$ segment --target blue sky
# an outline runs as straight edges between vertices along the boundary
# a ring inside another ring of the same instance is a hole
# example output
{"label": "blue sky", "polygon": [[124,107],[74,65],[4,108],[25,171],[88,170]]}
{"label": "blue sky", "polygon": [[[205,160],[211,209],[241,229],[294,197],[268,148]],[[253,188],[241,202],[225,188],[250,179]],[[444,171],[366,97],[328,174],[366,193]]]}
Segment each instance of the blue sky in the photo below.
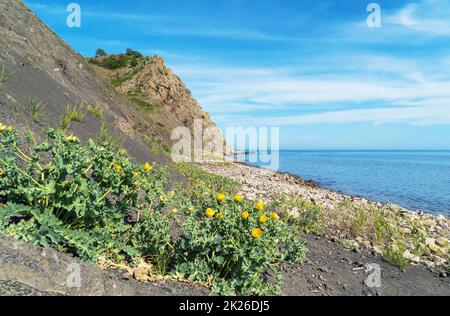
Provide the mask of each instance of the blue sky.
{"label": "blue sky", "polygon": [[446,0],[377,1],[382,11],[381,28],[367,28],[367,5],[377,0],[324,0],[320,1],[276,0],[172,0],[97,1],[78,0],[82,11],[82,28],[70,28],[66,26],[66,7],[69,1],[53,0],[24,0],[41,19],[84,56],[92,56],[100,46],[110,53],[122,52],[129,47],[148,55],[161,54],[169,65],[186,83],[205,110],[211,113],[220,128],[231,126],[281,126],[281,147],[287,149],[450,149],[450,3]]}

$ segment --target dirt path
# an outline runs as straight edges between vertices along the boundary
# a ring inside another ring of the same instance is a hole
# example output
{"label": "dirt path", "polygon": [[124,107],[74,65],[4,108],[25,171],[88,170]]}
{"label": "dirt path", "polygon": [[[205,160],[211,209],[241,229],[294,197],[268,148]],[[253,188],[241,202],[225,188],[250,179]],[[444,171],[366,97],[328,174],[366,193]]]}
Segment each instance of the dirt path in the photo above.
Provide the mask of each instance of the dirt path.
{"label": "dirt path", "polygon": [[[422,265],[410,266],[404,270],[398,268],[386,262],[381,258],[367,251],[358,253],[347,250],[336,243],[314,236],[309,235],[305,237],[308,247],[307,261],[300,267],[284,268],[285,280],[284,290],[288,296],[362,296],[370,295],[393,296],[429,296],[450,296],[450,278],[446,277],[444,273],[432,270]],[[369,288],[365,283],[370,274],[365,268],[370,264],[377,264],[381,269],[381,288]]]}

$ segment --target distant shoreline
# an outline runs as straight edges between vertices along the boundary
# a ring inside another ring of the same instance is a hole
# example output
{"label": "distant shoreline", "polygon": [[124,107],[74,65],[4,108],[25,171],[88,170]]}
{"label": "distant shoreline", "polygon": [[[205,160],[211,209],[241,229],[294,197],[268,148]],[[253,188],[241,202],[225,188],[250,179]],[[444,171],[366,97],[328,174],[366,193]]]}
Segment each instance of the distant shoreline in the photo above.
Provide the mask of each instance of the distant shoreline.
{"label": "distant shoreline", "polygon": [[[327,178],[324,172],[316,174],[320,177],[321,176],[329,181],[338,183],[339,189],[335,188],[332,184],[325,184],[312,177],[305,177],[297,174],[293,171],[285,171],[275,170],[282,174],[287,174],[309,184],[314,187],[325,189],[347,196],[355,197],[365,199],[374,203],[391,204],[399,205],[403,208],[418,212],[429,213],[433,215],[443,215],[450,218],[450,208],[445,207],[446,199],[433,201],[433,195],[425,196],[426,191],[413,191],[407,196],[402,195],[398,196],[399,192],[393,185],[392,176],[389,183],[389,176],[386,183],[391,186],[386,187],[385,195],[380,194],[376,189],[373,194],[369,194],[376,184],[374,181],[366,180],[368,185],[367,190],[361,190],[355,189],[356,184],[361,184],[363,178],[356,175],[356,183],[349,180],[349,176],[339,180],[339,178]],[[282,150],[279,152],[289,152],[320,153],[324,152],[337,153],[359,153],[357,152],[366,153],[370,152],[389,153],[407,153],[411,152],[422,153],[450,153],[450,150],[422,150],[418,151],[400,150],[369,151],[355,150]],[[242,164],[251,167],[266,169],[270,170],[269,167],[256,165],[254,162],[250,162],[235,156],[234,162]],[[416,200],[422,196],[424,200]],[[364,191],[362,192],[353,192],[351,191]],[[414,163],[414,159],[410,160]],[[405,186],[405,181],[402,185]],[[392,168],[390,164],[387,165]],[[363,186],[358,187],[363,188]]]}

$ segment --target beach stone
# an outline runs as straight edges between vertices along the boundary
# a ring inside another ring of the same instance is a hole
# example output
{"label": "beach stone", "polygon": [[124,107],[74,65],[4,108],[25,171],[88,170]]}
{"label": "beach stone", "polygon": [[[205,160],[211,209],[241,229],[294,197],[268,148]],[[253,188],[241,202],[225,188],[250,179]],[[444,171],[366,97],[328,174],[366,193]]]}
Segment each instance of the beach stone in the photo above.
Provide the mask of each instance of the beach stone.
{"label": "beach stone", "polygon": [[408,260],[414,263],[420,263],[420,257],[414,255],[408,250],[407,250],[403,253],[403,257]]}
{"label": "beach stone", "polygon": [[446,239],[442,237],[440,237],[436,239],[436,244],[441,247],[446,247],[449,243],[450,242]]}
{"label": "beach stone", "polygon": [[443,251],[442,247],[439,246],[435,244],[429,244],[427,245],[429,249],[435,253],[443,253]]}
{"label": "beach stone", "polygon": [[425,242],[426,246],[435,245],[436,243],[436,239],[428,237],[429,238],[426,238]]}

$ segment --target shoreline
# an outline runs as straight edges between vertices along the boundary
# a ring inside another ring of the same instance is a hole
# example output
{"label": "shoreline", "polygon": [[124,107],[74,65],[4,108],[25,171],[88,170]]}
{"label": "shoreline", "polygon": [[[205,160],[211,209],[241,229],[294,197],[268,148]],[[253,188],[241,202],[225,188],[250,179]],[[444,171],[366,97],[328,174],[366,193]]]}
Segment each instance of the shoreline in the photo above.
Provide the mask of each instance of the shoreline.
{"label": "shoreline", "polygon": [[[290,173],[282,172],[277,172],[257,166],[251,166],[241,161],[233,161],[225,164],[207,163],[199,164],[205,171],[232,179],[240,185],[242,194],[249,200],[262,200],[268,204],[281,196],[287,196],[316,205],[323,209],[326,228],[325,237],[331,240],[342,241],[349,245],[349,248],[368,249],[381,255],[386,254],[386,250],[376,244],[373,229],[376,224],[370,223],[372,213],[382,212],[386,218],[386,224],[402,234],[405,249],[401,254],[412,264],[424,264],[431,268],[446,265],[450,262],[450,219],[444,215],[437,215],[426,212],[410,210],[395,204],[373,201],[363,197],[347,195],[327,188],[323,188],[313,181],[309,181]],[[352,218],[363,209],[364,217],[369,218],[366,227],[370,232],[353,233],[352,221],[345,217]],[[301,210],[287,210],[288,216],[292,217],[300,216]],[[385,241],[395,248],[397,240]],[[415,235],[416,231],[420,231],[419,238]]]}
{"label": "shoreline", "polygon": [[342,191],[333,189],[322,185],[315,180],[311,179],[305,179],[300,176],[295,174],[291,172],[278,171],[274,171],[261,166],[251,165],[241,160],[235,160],[230,163],[233,163],[256,169],[269,170],[277,174],[283,175],[287,175],[290,177],[298,179],[303,185],[313,188],[331,192],[331,193],[335,193],[351,199],[358,199],[367,201],[369,204],[373,204],[389,206],[395,207],[403,210],[417,213],[421,215],[427,214],[436,217],[443,216],[448,219],[450,219],[450,215],[442,214],[436,214],[431,211],[427,210],[419,209],[413,209],[402,206],[398,204],[380,201],[360,195],[352,194],[347,193]]}

